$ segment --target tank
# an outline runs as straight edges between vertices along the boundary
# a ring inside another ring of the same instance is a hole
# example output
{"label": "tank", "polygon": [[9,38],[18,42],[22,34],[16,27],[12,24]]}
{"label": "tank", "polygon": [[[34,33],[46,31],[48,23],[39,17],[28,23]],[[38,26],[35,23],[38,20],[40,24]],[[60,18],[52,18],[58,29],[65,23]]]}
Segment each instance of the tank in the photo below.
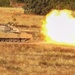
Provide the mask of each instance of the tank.
{"label": "tank", "polygon": [[32,39],[32,35],[25,32],[21,32],[19,29],[12,25],[8,24],[1,24],[0,27],[0,42],[24,42],[28,41]]}

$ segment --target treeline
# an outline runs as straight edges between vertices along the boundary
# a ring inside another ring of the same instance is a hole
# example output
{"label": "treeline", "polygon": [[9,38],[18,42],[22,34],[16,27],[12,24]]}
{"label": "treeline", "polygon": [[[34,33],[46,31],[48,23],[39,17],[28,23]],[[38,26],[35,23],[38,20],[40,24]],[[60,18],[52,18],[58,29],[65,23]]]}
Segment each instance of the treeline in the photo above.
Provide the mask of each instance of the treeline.
{"label": "treeline", "polygon": [[10,1],[8,0],[0,0],[0,7],[6,7],[10,6]]}
{"label": "treeline", "polygon": [[34,0],[36,1],[32,0],[24,0],[25,4],[25,7],[24,8],[26,13],[38,14],[43,15],[47,14],[50,10],[54,9],[58,9],[61,10],[62,9],[66,9],[75,10],[75,0]]}
{"label": "treeline", "polygon": [[25,3],[25,6],[23,8],[25,9],[25,13],[36,14],[45,15],[46,14],[53,9],[57,9],[61,10],[62,9],[66,9],[75,10],[75,0],[0,0],[0,6],[10,6],[10,1],[14,1],[20,3],[21,2]]}
{"label": "treeline", "polygon": [[10,6],[10,2],[14,2],[15,4],[15,2],[20,3],[21,1],[21,3],[25,1],[23,0],[0,0],[0,7],[6,7]]}

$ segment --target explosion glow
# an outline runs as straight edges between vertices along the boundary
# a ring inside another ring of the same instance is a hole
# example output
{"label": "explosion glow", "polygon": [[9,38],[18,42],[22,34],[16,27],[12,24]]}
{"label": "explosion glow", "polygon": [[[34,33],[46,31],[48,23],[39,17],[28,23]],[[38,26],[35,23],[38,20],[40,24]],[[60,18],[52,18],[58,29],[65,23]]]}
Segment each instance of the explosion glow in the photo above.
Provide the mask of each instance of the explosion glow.
{"label": "explosion glow", "polygon": [[47,42],[47,43],[62,44],[68,44],[75,45],[75,18],[71,15],[72,11],[68,10],[55,10],[51,11],[49,14],[46,15],[46,19],[43,24],[42,27],[42,33],[46,36],[45,39]]}

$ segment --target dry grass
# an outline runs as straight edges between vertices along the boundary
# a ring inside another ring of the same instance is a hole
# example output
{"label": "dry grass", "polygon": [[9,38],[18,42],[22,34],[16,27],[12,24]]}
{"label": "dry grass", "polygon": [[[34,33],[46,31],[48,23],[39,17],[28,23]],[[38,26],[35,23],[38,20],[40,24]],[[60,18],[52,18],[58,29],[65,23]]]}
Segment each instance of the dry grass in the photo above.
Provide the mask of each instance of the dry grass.
{"label": "dry grass", "polygon": [[0,24],[4,24],[3,23],[5,24],[9,22],[17,23],[18,25],[31,26],[36,26],[37,27],[41,25],[42,24],[42,20],[46,17],[42,16],[36,15],[26,15],[24,14],[24,10],[21,8],[0,8]]}
{"label": "dry grass", "polygon": [[59,47],[55,46],[38,45],[32,44],[33,45],[27,44],[11,44],[3,43],[1,44],[0,42],[0,75],[5,75],[3,74],[8,75],[74,75],[75,73],[75,49],[70,49],[68,48],[66,49],[60,46]]}
{"label": "dry grass", "polygon": [[14,14],[12,13],[17,14],[24,14],[24,9],[23,8],[13,7],[0,7],[0,13],[4,13],[11,14],[11,13]]}
{"label": "dry grass", "polygon": [[7,14],[3,13],[5,14],[0,14],[0,24],[5,24],[9,22],[11,22],[15,23],[19,25],[28,26],[33,26],[38,27],[42,25],[42,20],[46,17],[42,16],[32,15],[18,14]]}

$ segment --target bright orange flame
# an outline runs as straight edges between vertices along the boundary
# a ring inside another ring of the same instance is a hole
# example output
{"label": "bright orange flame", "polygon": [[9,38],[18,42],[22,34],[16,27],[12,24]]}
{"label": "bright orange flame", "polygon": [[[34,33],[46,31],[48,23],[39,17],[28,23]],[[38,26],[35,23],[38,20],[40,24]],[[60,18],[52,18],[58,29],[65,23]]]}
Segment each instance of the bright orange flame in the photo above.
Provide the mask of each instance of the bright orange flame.
{"label": "bright orange flame", "polygon": [[45,19],[44,24],[42,26],[42,33],[46,36],[45,40],[49,43],[60,44],[68,44],[75,45],[75,18],[71,15],[72,13],[72,11],[64,9],[65,10],[55,10],[51,11],[48,15],[47,13],[46,20]]}

